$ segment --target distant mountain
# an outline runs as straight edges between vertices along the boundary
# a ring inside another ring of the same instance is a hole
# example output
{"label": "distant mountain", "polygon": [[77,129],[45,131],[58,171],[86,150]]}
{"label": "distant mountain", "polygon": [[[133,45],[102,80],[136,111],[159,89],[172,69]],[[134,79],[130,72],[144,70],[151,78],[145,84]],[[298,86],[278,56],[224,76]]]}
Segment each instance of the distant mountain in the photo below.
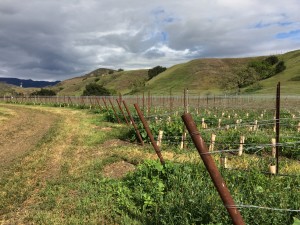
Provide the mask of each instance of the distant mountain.
{"label": "distant mountain", "polygon": [[49,82],[47,81],[35,81],[30,79],[24,80],[26,79],[10,78],[6,78],[0,77],[0,82],[2,82],[13,85],[17,86],[21,86],[25,88],[31,87],[42,88],[48,86],[52,86],[60,82],[60,81]]}

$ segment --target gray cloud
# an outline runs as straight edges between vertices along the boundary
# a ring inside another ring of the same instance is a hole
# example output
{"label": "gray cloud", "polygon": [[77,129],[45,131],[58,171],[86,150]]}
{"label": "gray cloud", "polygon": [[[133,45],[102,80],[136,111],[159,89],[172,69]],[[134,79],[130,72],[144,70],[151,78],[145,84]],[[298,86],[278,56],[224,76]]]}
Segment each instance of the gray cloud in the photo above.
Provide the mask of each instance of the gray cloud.
{"label": "gray cloud", "polygon": [[[287,0],[283,3],[278,0],[269,0],[265,1],[251,0],[240,1],[234,0],[197,0],[183,1],[171,0],[161,1],[155,0],[148,2],[137,0],[104,0],[100,1],[94,0],[0,0],[0,76],[6,76],[47,80],[61,80],[83,74],[99,67],[132,69],[141,68],[149,68],[157,65],[168,66],[200,57],[235,57],[277,53],[300,48],[300,40],[296,37],[288,37],[294,31],[299,30],[300,20],[299,11],[300,7],[297,0]],[[283,32],[286,38],[278,38]]]}

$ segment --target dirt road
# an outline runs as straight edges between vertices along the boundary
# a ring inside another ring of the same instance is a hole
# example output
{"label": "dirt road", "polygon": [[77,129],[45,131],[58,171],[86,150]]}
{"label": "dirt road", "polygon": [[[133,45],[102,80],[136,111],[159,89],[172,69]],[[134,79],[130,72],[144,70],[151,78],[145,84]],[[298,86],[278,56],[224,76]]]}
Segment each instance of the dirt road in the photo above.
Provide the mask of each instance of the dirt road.
{"label": "dirt road", "polygon": [[12,164],[17,161],[18,158],[24,156],[30,149],[34,147],[50,128],[52,124],[56,121],[57,117],[55,114],[47,112],[29,108],[12,105],[0,105],[1,112],[0,117],[1,118],[0,123],[1,130],[0,133],[0,169],[4,169]]}

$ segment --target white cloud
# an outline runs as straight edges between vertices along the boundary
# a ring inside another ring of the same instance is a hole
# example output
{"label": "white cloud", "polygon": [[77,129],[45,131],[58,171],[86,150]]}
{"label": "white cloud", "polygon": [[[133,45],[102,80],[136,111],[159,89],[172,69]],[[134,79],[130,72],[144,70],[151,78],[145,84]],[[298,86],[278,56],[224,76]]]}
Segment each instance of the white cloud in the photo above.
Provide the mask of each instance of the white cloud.
{"label": "white cloud", "polygon": [[161,1],[119,0],[26,0],[0,0],[0,68],[5,68],[6,74],[2,71],[0,75],[38,79],[64,79],[82,74],[98,67],[121,68],[127,69],[138,68],[148,68],[158,65],[168,66],[199,57],[231,57],[257,55],[288,51],[300,48],[299,36],[295,35],[296,31],[300,29],[299,5],[298,0],[268,0],[264,1],[252,0],[192,0],[188,1],[170,0]]}

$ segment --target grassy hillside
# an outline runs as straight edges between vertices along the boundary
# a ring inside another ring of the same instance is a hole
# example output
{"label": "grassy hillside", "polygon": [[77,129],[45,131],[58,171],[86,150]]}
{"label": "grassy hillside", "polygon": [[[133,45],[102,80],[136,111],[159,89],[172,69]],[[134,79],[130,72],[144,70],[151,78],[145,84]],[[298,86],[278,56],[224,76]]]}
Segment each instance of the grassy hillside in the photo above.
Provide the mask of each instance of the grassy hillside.
{"label": "grassy hillside", "polygon": [[243,65],[246,65],[253,58],[240,58],[216,59],[210,58],[212,59],[198,59],[185,63],[173,66],[153,79],[146,83],[146,90],[149,90],[154,93],[159,94],[168,94],[171,89],[174,94],[183,92],[184,88],[188,88],[192,93],[199,94],[220,93],[220,81],[224,75],[226,76],[234,71],[234,69]]}
{"label": "grassy hillside", "polygon": [[[188,88],[191,94],[219,94],[224,93],[220,86],[222,79],[235,73],[236,69],[245,66],[252,61],[263,60],[267,56],[261,56],[259,57],[242,58],[204,59],[197,59],[186,63],[175,65],[148,82],[146,84],[145,90],[150,91],[155,94],[169,94],[171,89],[173,94],[182,94],[185,87]],[[299,50],[280,55],[278,55],[279,60],[283,60],[286,66],[286,70],[270,78],[260,81],[261,89],[251,92],[251,94],[273,94],[276,90],[276,86],[279,81],[281,82],[282,94],[300,94],[300,50]],[[243,88],[242,92],[246,90],[248,88]]]}
{"label": "grassy hillside", "polygon": [[90,83],[96,83],[102,85],[116,94],[120,93],[125,94],[131,91],[137,87],[144,84],[147,77],[147,70],[118,71],[111,70],[101,68],[103,69],[98,69],[90,73],[80,77],[77,77],[63,81],[54,87],[53,89],[58,92],[59,95],[75,95],[77,96],[82,95],[83,90],[84,90],[86,85]]}
{"label": "grassy hillside", "polygon": [[[209,94],[223,94],[224,90],[221,87],[221,82],[227,77],[235,73],[237,69],[246,66],[249,62],[263,60],[268,56],[259,56],[261,57],[237,58],[211,58],[197,59],[184,63],[175,65],[169,68],[165,71],[149,81],[148,80],[147,70],[118,71],[102,68],[80,77],[77,77],[63,81],[52,88],[60,95],[73,95],[77,96],[81,95],[87,84],[92,83],[96,83],[102,85],[106,88],[111,90],[115,94],[129,94],[140,93],[150,91],[155,95],[168,95],[172,90],[172,94],[182,94],[185,87],[190,90],[190,94],[204,95]],[[286,66],[286,70],[272,77],[259,82],[260,89],[253,90],[248,94],[273,94],[276,89],[276,85],[280,80],[283,94],[300,94],[300,50],[299,50],[276,56],[281,60],[283,60]],[[242,89],[242,93],[246,91],[247,87]]]}
{"label": "grassy hillside", "polygon": [[11,85],[5,84],[7,83],[0,82],[0,95],[8,95],[13,93],[13,86]]}
{"label": "grassy hillside", "polygon": [[286,66],[286,70],[279,74],[266,80],[260,81],[261,86],[262,84],[262,89],[256,92],[258,94],[266,94],[270,93],[275,92],[277,83],[280,81],[281,83],[281,90],[282,94],[300,94],[300,50],[296,50],[282,55],[279,55],[280,60],[284,61]]}

